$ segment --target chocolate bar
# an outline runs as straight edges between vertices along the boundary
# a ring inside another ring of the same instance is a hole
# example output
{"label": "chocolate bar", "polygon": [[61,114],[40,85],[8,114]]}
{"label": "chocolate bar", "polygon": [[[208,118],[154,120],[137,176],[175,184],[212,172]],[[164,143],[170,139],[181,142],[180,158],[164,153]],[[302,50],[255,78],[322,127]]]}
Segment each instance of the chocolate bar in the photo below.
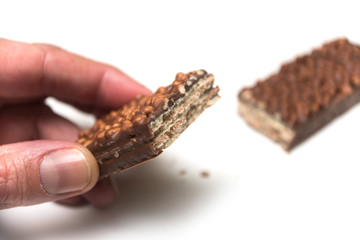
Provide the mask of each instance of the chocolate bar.
{"label": "chocolate bar", "polygon": [[248,124],[271,139],[278,143],[286,150],[290,150],[305,140],[328,123],[360,101],[360,47],[350,43],[347,39],[341,38],[324,44],[321,48],[313,50],[310,54],[301,56],[292,61],[281,66],[280,71],[258,82],[252,87],[245,88],[240,91],[238,97],[239,102],[238,111]]}
{"label": "chocolate bar", "polygon": [[96,121],[93,127],[80,132],[78,143],[82,144],[90,150],[98,161],[100,169],[100,178],[106,177],[110,174],[121,171],[157,156],[177,138],[206,108],[214,104],[219,98],[218,94],[219,88],[213,87],[214,77],[203,70],[198,70],[186,74],[182,73],[178,73],[172,84],[166,87],[161,87],[151,96],[145,96],[141,95],[131,102],[120,109],[111,112],[103,118]]}

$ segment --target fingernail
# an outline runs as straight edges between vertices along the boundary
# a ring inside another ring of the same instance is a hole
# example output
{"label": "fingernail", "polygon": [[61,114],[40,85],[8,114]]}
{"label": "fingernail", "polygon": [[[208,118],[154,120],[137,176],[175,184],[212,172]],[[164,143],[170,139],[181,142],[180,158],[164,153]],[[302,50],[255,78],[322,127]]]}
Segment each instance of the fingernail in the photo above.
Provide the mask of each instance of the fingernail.
{"label": "fingernail", "polygon": [[88,185],[91,177],[91,169],[87,160],[82,152],[76,149],[64,149],[51,152],[45,156],[40,165],[40,174],[41,182],[45,191],[51,194],[59,194],[73,192],[81,190]]}

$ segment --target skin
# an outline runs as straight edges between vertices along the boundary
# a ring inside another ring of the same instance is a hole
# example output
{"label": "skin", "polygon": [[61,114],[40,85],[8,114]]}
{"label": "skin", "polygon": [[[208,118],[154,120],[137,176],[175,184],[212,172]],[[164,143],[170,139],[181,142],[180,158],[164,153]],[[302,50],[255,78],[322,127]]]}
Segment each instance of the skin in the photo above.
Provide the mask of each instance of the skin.
{"label": "skin", "polygon": [[[55,46],[44,44],[30,44],[0,38],[0,199],[0,209],[35,204],[50,201],[56,201],[63,204],[74,206],[90,203],[98,207],[103,207],[113,203],[116,197],[115,191],[109,179],[98,182],[98,167],[91,153],[86,149],[75,143],[79,130],[77,126],[57,115],[44,103],[44,99],[49,96],[53,96],[59,100],[70,104],[80,109],[97,115],[119,107],[133,99],[138,94],[152,94],[149,90],[119,70],[111,66],[91,60],[69,52]],[[42,191],[38,173],[40,163],[44,155],[52,151],[66,148],[74,148],[84,153],[85,157],[91,160],[91,168],[94,173],[89,183],[83,190],[67,194],[53,195],[46,194]]]}

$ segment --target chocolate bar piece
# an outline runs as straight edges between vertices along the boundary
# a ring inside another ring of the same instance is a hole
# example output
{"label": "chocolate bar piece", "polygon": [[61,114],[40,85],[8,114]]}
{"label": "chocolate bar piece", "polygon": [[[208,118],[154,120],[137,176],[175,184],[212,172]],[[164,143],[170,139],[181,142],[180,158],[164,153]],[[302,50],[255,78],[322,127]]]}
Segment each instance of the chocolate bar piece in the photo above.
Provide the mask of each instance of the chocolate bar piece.
{"label": "chocolate bar piece", "polygon": [[282,65],[280,71],[263,80],[257,82],[255,86],[242,89],[238,96],[239,103],[238,110],[248,124],[278,143],[286,150],[290,150],[328,123],[360,101],[360,47],[351,43],[346,39],[338,39],[325,44],[320,48],[314,50],[309,54],[298,57],[293,61]]}
{"label": "chocolate bar piece", "polygon": [[100,170],[100,179],[111,174],[126,169],[158,155],[176,139],[206,108],[214,104],[219,97],[218,95],[219,87],[213,87],[214,77],[203,70],[198,70],[186,74],[178,73],[172,84],[166,87],[161,87],[151,96],[139,96],[134,100],[120,109],[111,112],[103,118],[98,120],[92,128],[80,132],[78,143],[84,145],[93,153],[99,164]]}

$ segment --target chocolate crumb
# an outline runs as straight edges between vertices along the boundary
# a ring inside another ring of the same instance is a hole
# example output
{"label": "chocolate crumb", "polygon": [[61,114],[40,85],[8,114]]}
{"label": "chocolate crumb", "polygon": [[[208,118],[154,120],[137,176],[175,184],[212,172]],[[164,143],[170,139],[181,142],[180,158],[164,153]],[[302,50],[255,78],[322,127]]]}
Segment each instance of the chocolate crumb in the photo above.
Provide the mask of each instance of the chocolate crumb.
{"label": "chocolate crumb", "polygon": [[179,172],[180,176],[183,176],[187,174],[187,171],[185,169],[181,169]]}
{"label": "chocolate crumb", "polygon": [[201,173],[200,171],[200,176],[203,178],[209,178],[210,177],[210,173],[207,171],[202,171]]}

